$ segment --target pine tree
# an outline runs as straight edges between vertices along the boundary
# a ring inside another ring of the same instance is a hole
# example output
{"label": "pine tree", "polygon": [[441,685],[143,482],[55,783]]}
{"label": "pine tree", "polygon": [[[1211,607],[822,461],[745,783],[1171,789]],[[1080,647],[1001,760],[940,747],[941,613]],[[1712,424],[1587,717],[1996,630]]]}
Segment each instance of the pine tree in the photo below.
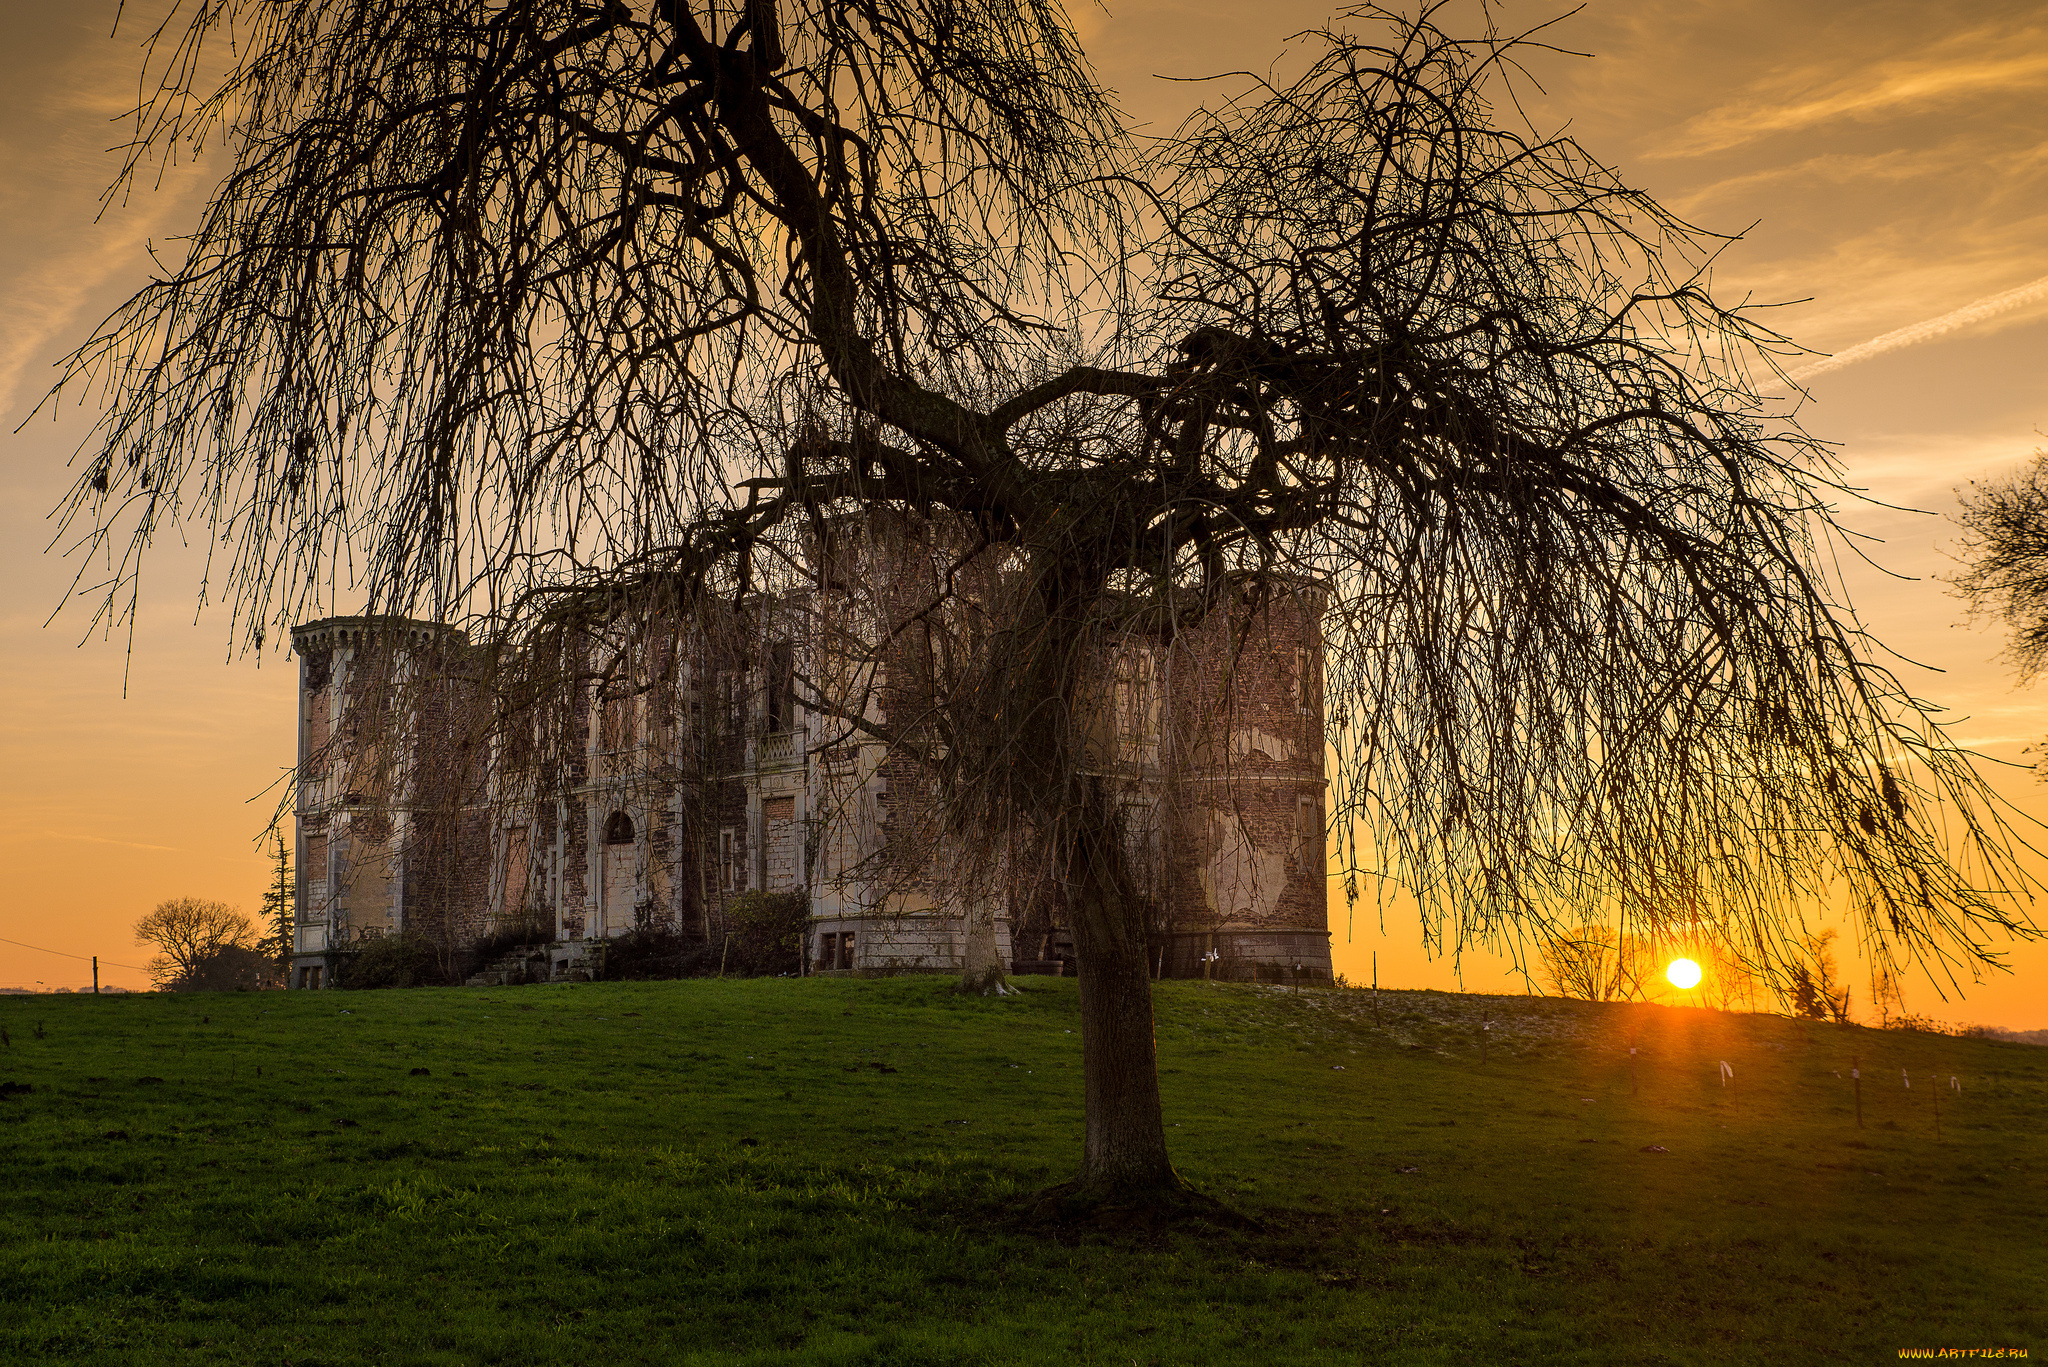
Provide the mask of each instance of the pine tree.
{"label": "pine tree", "polygon": [[1820,991],[1808,969],[1802,966],[1794,970],[1792,1004],[1794,1016],[1807,1019],[1825,1019],[1827,1014]]}
{"label": "pine tree", "polygon": [[262,951],[275,961],[281,973],[288,972],[293,946],[292,932],[294,904],[291,856],[281,831],[274,827],[271,833],[276,844],[271,858],[273,873],[263,899],[263,916],[268,932],[261,945]]}

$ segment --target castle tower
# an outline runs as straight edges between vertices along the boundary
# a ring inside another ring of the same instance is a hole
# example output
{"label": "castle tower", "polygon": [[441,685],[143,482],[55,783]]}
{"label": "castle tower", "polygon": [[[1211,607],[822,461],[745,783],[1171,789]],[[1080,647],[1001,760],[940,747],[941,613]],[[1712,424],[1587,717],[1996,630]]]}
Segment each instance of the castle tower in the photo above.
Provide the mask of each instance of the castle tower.
{"label": "castle tower", "polygon": [[1322,594],[1302,584],[1275,595],[1253,612],[1216,612],[1177,641],[1168,661],[1168,744],[1177,752],[1160,822],[1168,840],[1162,956],[1163,976],[1216,976],[1242,979],[1330,981],[1332,970],[1327,913],[1326,792],[1323,699]]}
{"label": "castle tower", "polygon": [[291,646],[300,659],[293,940],[290,987],[331,987],[344,960],[368,941],[413,927],[445,933],[460,897],[461,876],[450,838],[458,833],[464,770],[446,751],[454,723],[446,688],[428,683],[440,663],[467,644],[457,630],[401,618],[335,617],[294,627]]}

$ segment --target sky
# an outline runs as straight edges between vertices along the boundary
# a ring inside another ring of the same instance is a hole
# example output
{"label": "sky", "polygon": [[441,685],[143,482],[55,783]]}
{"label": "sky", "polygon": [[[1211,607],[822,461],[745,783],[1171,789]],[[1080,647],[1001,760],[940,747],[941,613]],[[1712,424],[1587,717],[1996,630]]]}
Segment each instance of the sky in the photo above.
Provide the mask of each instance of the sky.
{"label": "sky", "polygon": [[[2025,767],[2048,730],[2048,687],[2020,688],[1996,623],[1971,622],[1941,579],[1957,570],[1956,488],[2015,469],[2048,438],[2048,23],[2035,3],[1844,3],[1840,0],[1594,0],[1544,35],[1573,54],[1532,52],[1520,112],[1543,133],[1566,131],[1625,178],[1699,226],[1738,235],[1714,266],[1718,295],[1772,304],[1775,325],[1820,353],[1805,364],[1804,426],[1837,446],[1850,479],[1876,502],[1842,509],[1878,565],[1845,567],[1857,609],[1918,694],[1947,706],[1955,737],[1986,755],[1987,773],[2023,814],[2048,817],[2048,792]],[[104,983],[144,986],[132,922],[162,898],[198,895],[257,909],[266,871],[259,844],[293,753],[295,672],[288,654],[236,655],[226,612],[203,604],[204,529],[162,539],[132,630],[96,631],[70,586],[95,580],[47,517],[74,476],[66,464],[92,414],[71,400],[22,426],[54,375],[50,366],[151,273],[150,251],[192,224],[219,165],[182,163],[102,212],[123,110],[132,106],[148,4],[131,3],[111,39],[116,0],[0,1],[0,584],[0,859],[0,986],[86,986],[97,953]],[[1076,24],[1101,76],[1139,126],[1162,134],[1214,86],[1164,79],[1270,66],[1293,34],[1330,22],[1327,5],[1296,0],[1129,0],[1077,11]],[[1521,990],[1505,958],[1477,951],[1455,961],[1425,955],[1413,920],[1347,919],[1340,899],[1332,911],[1338,970],[1390,986]],[[2048,1029],[2048,945],[2009,946],[2012,967],[1946,1002],[1926,983],[1908,983],[1907,1007],[1949,1021]],[[1559,10],[1509,2],[1493,8],[1502,29],[1530,28]],[[1451,7],[1453,27],[1479,12]]]}

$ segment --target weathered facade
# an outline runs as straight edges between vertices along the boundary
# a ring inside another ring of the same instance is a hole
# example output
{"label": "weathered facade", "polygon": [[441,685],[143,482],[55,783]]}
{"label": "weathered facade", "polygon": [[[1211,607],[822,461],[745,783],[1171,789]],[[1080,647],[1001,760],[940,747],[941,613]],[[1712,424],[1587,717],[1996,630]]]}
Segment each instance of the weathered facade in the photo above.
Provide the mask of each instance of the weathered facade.
{"label": "weathered facade", "polygon": [[[377,938],[408,927],[457,944],[483,933],[487,922],[487,886],[497,854],[484,813],[481,758],[469,725],[475,702],[450,666],[468,651],[461,633],[421,622],[335,617],[295,628],[292,643],[300,662],[295,865],[297,870],[291,986],[318,987],[331,982],[335,958]],[[402,726],[367,725],[402,704],[416,713]]]}
{"label": "weathered facade", "polygon": [[[656,924],[716,946],[733,900],[750,892],[796,893],[808,909],[808,971],[952,970],[963,964],[973,916],[1016,970],[1062,972],[1072,953],[1051,888],[1016,862],[948,847],[926,758],[876,737],[919,735],[935,689],[946,687],[946,630],[933,601],[996,602],[998,563],[963,573],[943,532],[908,518],[842,524],[810,548],[812,572],[802,588],[751,597],[716,627],[643,622],[564,647],[559,698],[509,725],[459,633],[398,619],[330,618],[293,631],[301,663],[296,988],[332,983],[338,962],[369,939],[409,928],[456,946],[517,930],[547,976],[578,976],[607,939]],[[1117,793],[1139,882],[1153,909],[1156,970],[1163,976],[1329,978],[1320,597],[1306,588],[1244,613],[1217,612],[1167,645],[1131,642],[1100,660],[1099,758]],[[395,724],[361,727],[362,708],[399,712]]]}

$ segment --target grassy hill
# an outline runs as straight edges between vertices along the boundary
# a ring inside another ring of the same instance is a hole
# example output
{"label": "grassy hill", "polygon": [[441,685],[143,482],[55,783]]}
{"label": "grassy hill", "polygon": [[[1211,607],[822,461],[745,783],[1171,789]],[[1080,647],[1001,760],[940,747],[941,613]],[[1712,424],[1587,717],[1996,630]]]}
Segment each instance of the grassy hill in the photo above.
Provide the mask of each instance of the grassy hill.
{"label": "grassy hill", "polygon": [[[1170,1131],[1182,1172],[1259,1223],[1150,1236],[1060,1235],[1019,1217],[1027,1194],[1067,1176],[1081,1140],[1078,1022],[1072,981],[1036,979],[1014,1000],[961,999],[944,979],[714,981],[407,992],[31,998],[1,1000],[0,1359],[81,1363],[1015,1363],[1801,1363],[1898,1361],[1900,1348],[2048,1348],[2048,1055],[2033,1047],[1696,1011],[1521,999],[1168,983],[1158,991],[1159,1043]],[[1850,1057],[1861,1057],[1865,1129],[1854,1120]]]}

